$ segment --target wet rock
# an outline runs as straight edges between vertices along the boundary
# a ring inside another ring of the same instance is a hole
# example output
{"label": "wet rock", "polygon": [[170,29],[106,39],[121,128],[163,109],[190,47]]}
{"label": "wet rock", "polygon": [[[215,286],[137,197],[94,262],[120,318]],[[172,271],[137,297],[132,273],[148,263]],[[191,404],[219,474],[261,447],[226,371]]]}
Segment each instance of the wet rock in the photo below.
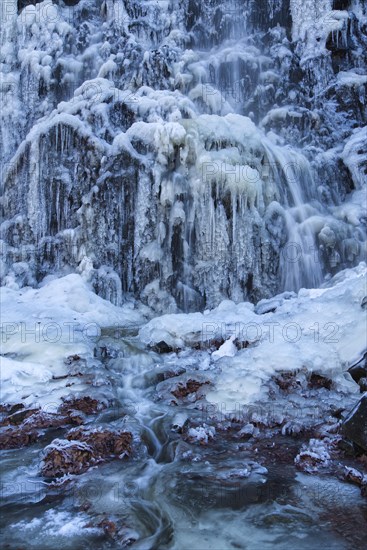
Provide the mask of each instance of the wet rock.
{"label": "wet rock", "polygon": [[21,409],[16,412],[12,413],[2,420],[1,425],[5,426],[8,425],[19,425],[27,418],[31,416],[35,413],[39,411],[39,409]]}
{"label": "wet rock", "polygon": [[367,450],[367,394],[365,394],[344,420],[341,427],[341,431],[344,436],[355,443],[366,452]]}
{"label": "wet rock", "polygon": [[170,353],[178,350],[175,350],[169,345],[164,341],[161,341],[159,342],[153,346],[152,345],[152,350],[160,354]]}
{"label": "wet rock", "polygon": [[92,528],[96,527],[103,530],[106,536],[116,542],[119,548],[124,548],[128,547],[139,539],[138,533],[130,528],[125,524],[121,518],[115,516],[112,518],[104,517],[100,520],[98,518],[90,522],[87,526]]}
{"label": "wet rock", "polygon": [[51,428],[66,427],[71,424],[76,424],[78,425],[84,420],[77,416],[68,415],[68,416],[56,414],[47,413],[40,410],[35,413],[27,418],[26,419],[21,427],[28,429],[44,429]]}
{"label": "wet rock", "polygon": [[335,418],[340,420],[345,409],[342,407],[337,407],[333,406],[330,408],[330,412],[331,416]]}
{"label": "wet rock", "polygon": [[354,381],[358,383],[362,378],[366,378],[367,376],[367,351],[366,351],[363,356],[348,369],[348,371],[351,375]]}
{"label": "wet rock", "polygon": [[2,430],[0,436],[0,448],[20,448],[31,444],[38,440],[41,434],[40,430],[45,430],[45,429],[66,427],[72,425],[81,425],[84,421],[84,416],[76,411],[71,411],[67,414],[55,413],[49,413],[39,409],[32,409],[20,408],[14,412],[14,408],[4,406],[4,410],[13,413],[3,417],[1,421],[2,426],[10,427],[13,429]]}
{"label": "wet rock", "polygon": [[331,457],[329,453],[327,442],[315,439],[311,439],[307,445],[303,445],[301,450],[294,460],[296,467],[301,470],[308,473],[315,473],[321,468],[329,465]]}
{"label": "wet rock", "polygon": [[17,428],[0,429],[0,449],[4,450],[7,449],[12,449],[24,447],[29,445],[37,441],[38,437],[37,432]]}
{"label": "wet rock", "polygon": [[[81,377],[84,375],[80,372],[77,372],[73,374],[69,373],[64,375],[57,376],[53,375],[52,378],[52,380],[61,380],[69,378]],[[70,383],[69,385],[71,385]]]}
{"label": "wet rock", "polygon": [[286,372],[279,375],[274,379],[276,384],[278,385],[281,390],[289,392],[290,391],[301,388],[300,387],[300,383],[301,382],[297,381],[295,373],[291,372]]}
{"label": "wet rock", "polygon": [[343,451],[344,455],[348,457],[354,457],[355,455],[355,449],[354,445],[351,441],[343,440],[345,439],[340,439],[337,444],[339,450]]}
{"label": "wet rock", "polygon": [[98,523],[97,527],[102,528],[106,535],[107,535],[111,537],[114,537],[117,528],[115,522],[111,521],[106,518],[107,519],[103,519],[100,523]]}
{"label": "wet rock", "polygon": [[223,338],[217,338],[212,340],[211,340],[208,342],[202,342],[203,346],[202,345],[202,349],[208,349],[215,350],[215,351],[219,350],[221,346],[225,343],[226,340]]}
{"label": "wet rock", "polygon": [[139,539],[139,536],[137,532],[131,529],[124,527],[118,531],[117,535],[117,539],[121,545],[122,548],[127,547],[131,545]]}
{"label": "wet rock", "polygon": [[1,405],[0,403],[0,413],[5,413],[9,415],[10,415],[20,410],[25,408],[25,405],[21,403],[15,404],[2,403]]}
{"label": "wet rock", "polygon": [[63,426],[65,427],[69,425],[79,425],[85,422],[84,415],[79,413],[78,410],[93,410],[93,406],[89,402],[89,398],[87,398],[87,402],[85,404],[83,399],[80,405],[79,400],[73,400],[69,402],[75,405],[75,409],[71,406],[63,405],[59,408],[57,413],[49,413],[39,409],[22,409],[2,419],[1,424],[3,426],[17,426],[28,430],[33,429],[55,428]]}
{"label": "wet rock", "polygon": [[359,382],[360,392],[363,393],[367,391],[367,377],[362,377],[364,378],[360,378]]}
{"label": "wet rock", "polygon": [[345,480],[356,485],[360,487],[362,496],[367,497],[367,476],[362,473],[354,468],[349,467],[345,466],[344,469],[343,476]]}
{"label": "wet rock", "polygon": [[363,481],[364,481],[365,476],[360,472],[354,468],[349,467],[345,466],[344,469],[344,478],[345,480],[358,485],[359,486],[361,486]]}

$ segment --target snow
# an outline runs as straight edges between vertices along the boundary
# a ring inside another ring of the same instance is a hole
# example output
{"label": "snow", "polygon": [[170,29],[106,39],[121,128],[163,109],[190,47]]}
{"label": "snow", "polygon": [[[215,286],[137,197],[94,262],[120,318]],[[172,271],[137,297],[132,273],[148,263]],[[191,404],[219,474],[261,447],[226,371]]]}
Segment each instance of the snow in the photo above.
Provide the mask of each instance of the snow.
{"label": "snow", "polygon": [[[366,240],[363,232],[366,153],[366,128],[357,128],[348,138],[348,127],[334,154],[324,153],[328,166],[340,158],[351,173],[356,189],[344,199],[342,190],[335,190],[333,201],[321,203],[319,193],[324,173],[316,181],[311,149],[302,151],[296,138],[289,144],[286,125],[283,135],[276,134],[277,125],[308,122],[322,124],[316,108],[300,108],[303,100],[287,80],[289,63],[301,55],[301,64],[329,78],[330,56],[325,47],[328,36],[344,43],[351,18],[347,11],[332,9],[332,0],[291,0],[293,48],[280,25],[269,30],[272,45],[264,49],[242,19],[230,35],[219,35],[212,45],[183,43],[186,30],[181,5],[173,11],[168,2],[159,3],[159,16],[155,2],[144,2],[144,21],[152,24],[151,32],[133,30],[140,16],[121,0],[108,0],[100,11],[89,12],[89,2],[80,2],[71,12],[67,6],[50,6],[45,2],[27,6],[17,16],[15,2],[9,3],[11,14],[0,39],[4,51],[1,68],[5,80],[4,131],[5,184],[4,211],[10,211],[1,227],[4,258],[1,262],[6,300],[17,302],[22,285],[37,286],[38,272],[60,275],[76,271],[82,278],[65,277],[36,291],[24,290],[23,294],[45,302],[44,309],[52,320],[87,322],[92,308],[98,309],[97,322],[120,322],[120,313],[98,302],[86,290],[87,281],[97,281],[99,293],[119,306],[123,301],[123,289],[132,289],[157,312],[199,310],[203,294],[210,309],[229,297],[231,314],[217,307],[205,317],[215,325],[224,343],[213,355],[213,361],[241,361],[254,351],[236,351],[225,323],[238,323],[239,338],[262,343],[266,329],[258,321],[261,312],[265,321],[295,300],[277,297],[271,302],[259,303],[255,311],[239,302],[286,291],[298,291],[301,286],[316,287],[337,268],[353,265],[366,257]],[[359,91],[367,81],[363,64],[352,64],[330,78],[332,85]],[[165,334],[168,344],[179,348],[187,344],[186,323],[194,323],[187,331],[200,341],[202,313]],[[43,354],[46,377],[51,363],[46,346],[25,352],[30,373]],[[67,343],[54,342],[55,368],[62,370],[62,359]],[[18,323],[29,315],[15,308],[18,316],[8,308],[6,321]],[[262,101],[275,84],[281,94],[264,107]],[[90,354],[89,344],[81,336],[75,344],[80,354]],[[229,5],[224,21],[239,17],[238,6]],[[33,248],[28,258],[23,258],[21,246],[26,238]],[[355,0],[351,9],[364,21],[363,5]],[[63,305],[44,289],[48,288],[67,297]],[[285,252],[290,244],[300,256],[294,263]],[[182,253],[173,247],[173,234],[180,234]],[[156,320],[153,341],[165,327],[162,321]],[[125,241],[121,234],[131,219],[133,228]],[[52,227],[52,204],[57,213],[57,228]],[[283,3],[272,3],[269,10],[276,14]],[[240,323],[255,323],[244,335]],[[55,90],[55,74],[60,71],[60,89]],[[278,355],[285,361],[290,352],[283,348]],[[90,16],[86,27],[83,23],[82,10]],[[26,103],[28,89],[38,92]],[[316,64],[319,56],[324,57],[325,66]],[[39,97],[40,86],[44,88],[44,99]],[[50,139],[50,151],[43,145]],[[16,339],[10,353],[16,353]]]}
{"label": "snow", "polygon": [[365,85],[367,82],[367,75],[357,73],[353,71],[340,71],[337,75],[337,80],[339,84],[351,87],[357,87]]}
{"label": "snow", "polygon": [[[270,29],[271,46],[264,48],[254,34],[250,38],[242,7],[229,3],[223,22],[211,21],[210,6],[204,6],[203,16],[209,35],[215,27],[218,39],[211,45],[185,43],[186,26],[183,4],[173,9],[169,2],[146,2],[140,7],[110,0],[95,11],[90,2],[80,2],[74,7],[56,5],[57,18],[47,18],[46,3],[26,7],[18,16],[14,13],[2,38],[5,97],[2,134],[6,164],[4,207],[10,212],[2,229],[9,244],[1,267],[6,284],[35,284],[38,270],[62,275],[73,270],[99,279],[99,293],[119,306],[123,290],[134,288],[140,297],[157,276],[151,269],[155,262],[162,290],[169,292],[179,309],[198,309],[204,292],[208,307],[213,307],[226,297],[239,301],[320,284],[330,265],[348,266],[364,259],[363,233],[354,234],[355,219],[361,219],[354,206],[334,212],[339,226],[330,228],[342,237],[321,250],[323,262],[312,261],[324,225],[329,223],[324,202],[320,204],[311,164],[297,147],[303,147],[296,137],[289,147],[288,125],[321,124],[316,109],[299,108],[302,100],[289,78],[290,63],[296,60],[285,32],[280,26]],[[329,32],[345,34],[348,12],[332,10],[330,1],[291,1],[295,50],[305,58],[325,54],[325,42]],[[334,83],[339,86],[364,84],[363,66],[340,72]],[[172,266],[176,261],[172,240],[175,228],[181,230],[183,255],[177,277],[172,277]],[[359,144],[348,141],[342,158],[354,174],[353,159],[363,162]],[[17,263],[18,243],[27,235],[35,249],[31,260]],[[281,251],[290,241],[301,250],[300,260],[290,267]],[[133,238],[122,236],[128,220],[133,220]],[[283,3],[270,3],[269,12],[278,13]],[[11,30],[15,18],[20,31],[16,39]],[[331,61],[327,58],[321,72],[327,76]],[[57,211],[57,223],[53,223],[49,202]],[[103,238],[104,233],[112,244],[107,255]],[[16,227],[16,214],[23,215],[23,227]],[[138,183],[127,192],[125,183],[133,179]],[[167,237],[160,239],[159,226],[164,224]],[[47,240],[47,253],[42,252],[43,239]],[[274,93],[269,105],[261,101]],[[228,36],[224,28],[228,22],[231,29]],[[262,267],[265,263],[272,266],[269,272]],[[282,124],[282,136],[275,133]],[[217,269],[210,269],[214,257]],[[98,195],[90,191],[98,185]],[[334,192],[333,202],[341,202]]]}
{"label": "snow", "polygon": [[[163,340],[172,347],[180,349],[200,343],[210,346],[215,340],[223,339],[224,343],[211,354],[212,367],[221,366],[213,387],[206,396],[211,403],[223,403],[227,408],[237,403],[249,403],[262,397],[266,400],[266,383],[276,372],[304,370],[332,378],[339,387],[353,390],[354,384],[345,372],[353,359],[360,356],[366,347],[366,318],[361,303],[366,291],[366,265],[361,263],[357,268],[343,272],[321,289],[300,290],[298,295],[286,294],[258,304],[255,308],[252,304],[224,301],[216,309],[190,314],[168,314],[157,317],[143,325],[150,311],[141,306],[136,310],[131,302],[120,308],[93,293],[81,276],[74,274],[58,279],[50,279],[37,289],[1,289],[2,305],[2,400],[13,403],[23,399],[29,404],[58,403],[68,391],[63,380],[54,380],[67,374],[66,357],[77,354],[93,364],[93,350],[103,328],[112,326],[135,327],[140,325],[139,338],[146,345],[153,345]],[[247,342],[248,348],[238,350],[234,342]]]}
{"label": "snow", "polygon": [[207,444],[209,440],[214,438],[216,431],[214,427],[208,426],[204,424],[203,426],[200,426],[196,428],[190,428],[188,431],[188,435],[191,439],[200,443]]}
{"label": "snow", "polygon": [[[276,372],[304,370],[317,373],[333,379],[338,387],[358,391],[357,387],[346,372],[353,358],[360,356],[366,346],[367,327],[365,313],[361,306],[362,300],[366,292],[366,265],[361,263],[357,268],[345,271],[325,288],[319,290],[301,289],[298,294],[272,300],[268,303],[275,312],[268,311],[264,300],[255,311],[245,303],[236,304],[227,301],[215,309],[204,313],[166,315],[153,319],[140,329],[139,335],[144,344],[153,345],[163,340],[174,348],[193,346],[200,342],[208,345],[216,339],[224,338],[226,342],[216,351],[212,353],[212,360],[222,368],[214,387],[207,395],[209,402],[223,405],[233,410],[236,403],[245,404],[267,397],[266,383]],[[250,346],[235,353],[233,342],[235,338],[239,341],[248,342]]]}
{"label": "snow", "polygon": [[90,518],[87,514],[81,513],[72,513],[64,511],[58,511],[51,509],[45,512],[42,517],[35,517],[29,521],[22,520],[11,525],[13,530],[24,530],[31,536],[36,534],[47,543],[51,537],[61,537],[60,544],[62,539],[66,539],[82,535],[87,536],[104,533],[100,528],[90,526]]}
{"label": "snow", "polygon": [[[367,127],[357,128],[346,142],[343,150],[341,156],[345,164],[349,169],[356,187],[358,189],[364,188],[364,192],[367,184],[365,171],[367,163]],[[365,201],[363,201],[361,205],[365,205]]]}
{"label": "snow", "polygon": [[330,33],[339,31],[344,32],[346,39],[346,23],[349,16],[347,11],[335,10],[332,9],[333,0],[291,0],[290,4],[293,24],[292,29],[292,37],[294,41],[299,40],[304,42],[303,56],[304,60],[326,54],[326,41]]}
{"label": "snow", "polygon": [[[31,405],[37,403],[42,406],[52,402],[56,407],[61,401],[62,396],[69,393],[67,378],[61,379],[69,373],[65,361],[70,355],[78,355],[87,360],[91,368],[95,365],[94,348],[103,328],[112,326],[131,328],[141,325],[149,314],[148,308],[142,306],[138,309],[134,309],[134,302],[127,302],[121,309],[96,295],[80,275],[72,274],[59,279],[50,279],[37,289],[25,288],[21,290],[1,287],[1,311],[2,315],[1,334],[1,401],[11,403],[17,403],[22,400]],[[74,385],[74,390],[82,389],[82,384]]]}
{"label": "snow", "polygon": [[218,350],[212,353],[212,357],[214,361],[226,356],[230,357],[234,357],[237,353],[237,349],[234,343],[235,337],[237,336],[233,335],[223,344],[222,344]]}
{"label": "snow", "polygon": [[[133,404],[134,411],[118,421],[130,426],[142,448],[123,469],[113,464],[101,470],[102,499],[93,497],[98,468],[64,486],[69,498],[55,500],[53,512],[36,505],[23,508],[20,522],[12,513],[20,486],[39,485],[39,444],[9,454],[6,476],[9,514],[5,546],[74,548],[101,545],[108,533],[87,526],[107,515],[121,546],[138,539],[136,547],[159,547],[168,521],[175,548],[242,547],[244,539],[255,547],[275,547],[283,536],[286,545],[290,520],[302,548],[318,546],[317,513],[312,509],[315,536],[305,538],[304,521],[296,518],[302,507],[265,503],[237,510],[199,506],[195,525],[182,507],[182,492],[170,489],[185,478],[198,489],[203,482],[231,493],[230,498],[251,499],[254,493],[233,483],[255,472],[239,459],[234,468],[226,468],[231,445],[212,465],[211,445],[223,447],[223,434],[198,419],[207,409],[222,411],[235,420],[242,404],[249,413],[243,427],[231,424],[239,438],[259,437],[264,416],[249,409],[292,407],[274,423],[285,436],[299,434],[305,418],[293,423],[293,415],[326,413],[330,404],[347,407],[358,398],[358,386],[347,373],[348,366],[360,358],[366,346],[366,323],[361,303],[366,294],[366,266],[358,263],[366,258],[366,65],[366,1],[351,0],[346,10],[335,10],[333,0],[261,0],[225,0],[205,2],[162,0],[40,1],[19,10],[16,0],[5,0],[6,19],[0,30],[1,252],[1,402],[38,406],[55,413],[65,396],[92,395],[106,403]],[[305,461],[328,465],[328,446],[314,440],[303,451]],[[110,484],[113,478],[120,486],[135,479],[140,490],[122,506]],[[186,385],[191,378],[202,384],[199,392],[171,402],[178,381]],[[302,388],[288,395],[271,377],[294,373]],[[332,390],[312,388],[309,379],[312,372],[332,378]],[[91,504],[86,515],[75,511],[74,488],[80,488],[80,505]],[[166,354],[148,348],[164,341],[174,349]],[[170,426],[178,431],[173,446],[165,439]],[[143,527],[139,513],[142,505],[152,522]],[[48,485],[41,494],[25,497],[26,502],[41,502]],[[165,463],[171,452],[189,459]],[[94,420],[109,423],[111,408]],[[307,493],[300,504],[309,509]],[[269,489],[263,477],[255,482]],[[183,417],[169,418],[184,408]],[[121,527],[126,522],[136,533]],[[72,445],[59,440],[54,445]]]}

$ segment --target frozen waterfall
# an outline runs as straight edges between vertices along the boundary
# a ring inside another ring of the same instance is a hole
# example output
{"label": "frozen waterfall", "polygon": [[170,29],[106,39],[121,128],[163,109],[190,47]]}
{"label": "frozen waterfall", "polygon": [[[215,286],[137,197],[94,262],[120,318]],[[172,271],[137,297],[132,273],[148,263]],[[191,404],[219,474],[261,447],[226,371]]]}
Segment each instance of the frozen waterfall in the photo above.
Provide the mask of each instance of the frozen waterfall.
{"label": "frozen waterfall", "polygon": [[97,293],[119,305],[128,291],[159,311],[193,310],[217,305],[223,299],[254,301],[283,290],[297,291],[302,287],[315,287],[338,270],[355,265],[366,257],[366,206],[363,200],[366,182],[366,10],[363,2],[275,0],[260,3],[253,0],[213,0],[198,5],[191,0],[67,0],[39,2],[15,1],[3,4],[1,79],[2,106],[1,119],[1,283],[14,288],[37,285],[46,275],[77,272],[92,283]]}

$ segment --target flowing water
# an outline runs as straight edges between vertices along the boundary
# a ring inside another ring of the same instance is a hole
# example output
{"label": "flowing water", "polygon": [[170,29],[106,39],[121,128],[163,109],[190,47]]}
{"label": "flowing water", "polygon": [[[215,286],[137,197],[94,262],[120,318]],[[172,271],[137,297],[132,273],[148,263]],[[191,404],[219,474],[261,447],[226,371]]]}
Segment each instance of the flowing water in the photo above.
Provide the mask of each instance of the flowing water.
{"label": "flowing water", "polygon": [[[339,481],[332,475],[311,476],[297,472],[292,457],[300,444],[293,436],[263,440],[251,445],[237,436],[226,419],[238,417],[239,411],[219,411],[211,404],[191,400],[172,406],[172,391],[183,378],[197,377],[203,366],[204,352],[181,352],[178,360],[174,353],[163,356],[145,351],[136,337],[122,337],[120,332],[118,337],[104,336],[96,348],[114,350],[115,358],[104,359],[105,379],[111,384],[116,397],[116,404],[96,417],[89,426],[122,427],[134,433],[135,447],[131,459],[117,460],[90,470],[81,476],[72,476],[64,483],[47,482],[39,475],[40,453],[46,443],[63,434],[58,430],[49,431],[41,442],[26,449],[3,451],[3,500],[2,527],[4,548],[89,548],[184,549],[189,548],[218,550],[264,548],[303,548],[362,549],[364,544],[363,529],[355,530],[356,525],[365,525],[367,507],[357,488]],[[116,532],[106,533],[100,525],[103,520],[115,523]],[[274,406],[280,411],[290,403],[279,399]],[[193,435],[185,424],[206,429]],[[327,398],[340,406],[340,393]],[[307,403],[310,409],[320,406],[315,398]]]}

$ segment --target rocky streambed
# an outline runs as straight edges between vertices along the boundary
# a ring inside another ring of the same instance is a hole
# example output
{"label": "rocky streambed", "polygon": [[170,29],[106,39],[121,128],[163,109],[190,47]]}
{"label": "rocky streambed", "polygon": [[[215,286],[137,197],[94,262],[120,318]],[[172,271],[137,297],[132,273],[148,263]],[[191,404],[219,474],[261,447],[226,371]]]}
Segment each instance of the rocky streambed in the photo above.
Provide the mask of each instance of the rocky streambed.
{"label": "rocky streambed", "polygon": [[140,303],[127,302],[121,309],[95,295],[82,279],[74,275],[52,280],[39,289],[4,290],[3,299],[0,442],[2,463],[2,532],[5,549],[101,548],[172,549],[293,548],[364,549],[367,506],[366,496],[367,450],[366,438],[365,264],[339,274],[321,289],[288,293],[254,304],[225,301],[215,309],[197,313],[156,316]]}
{"label": "rocky streambed", "polygon": [[[366,396],[338,391],[331,379],[304,371],[280,372],[267,383],[268,400],[227,410],[207,401],[206,394],[214,384],[215,372],[201,369],[208,355],[216,351],[215,346],[204,350],[189,349],[161,354],[144,347],[136,336],[116,337],[108,330],[95,345],[95,355],[102,358],[104,378],[90,377],[90,391],[74,395],[75,365],[83,359],[78,356],[68,357],[70,394],[55,411],[3,403],[0,440],[4,462],[3,493],[4,500],[3,529],[5,548],[54,548],[61,544],[71,548],[85,548],[91,544],[104,548],[184,548],[199,539],[198,548],[253,548],[261,542],[266,547],[284,548],[291,542],[302,548],[311,548],[318,538],[324,548],[363,548],[363,530],[354,527],[365,524],[367,508]],[[113,396],[109,401],[101,398],[105,385]],[[359,363],[359,375],[365,374],[366,364]],[[208,527],[213,520],[222,534]],[[231,522],[238,526],[228,532]]]}

